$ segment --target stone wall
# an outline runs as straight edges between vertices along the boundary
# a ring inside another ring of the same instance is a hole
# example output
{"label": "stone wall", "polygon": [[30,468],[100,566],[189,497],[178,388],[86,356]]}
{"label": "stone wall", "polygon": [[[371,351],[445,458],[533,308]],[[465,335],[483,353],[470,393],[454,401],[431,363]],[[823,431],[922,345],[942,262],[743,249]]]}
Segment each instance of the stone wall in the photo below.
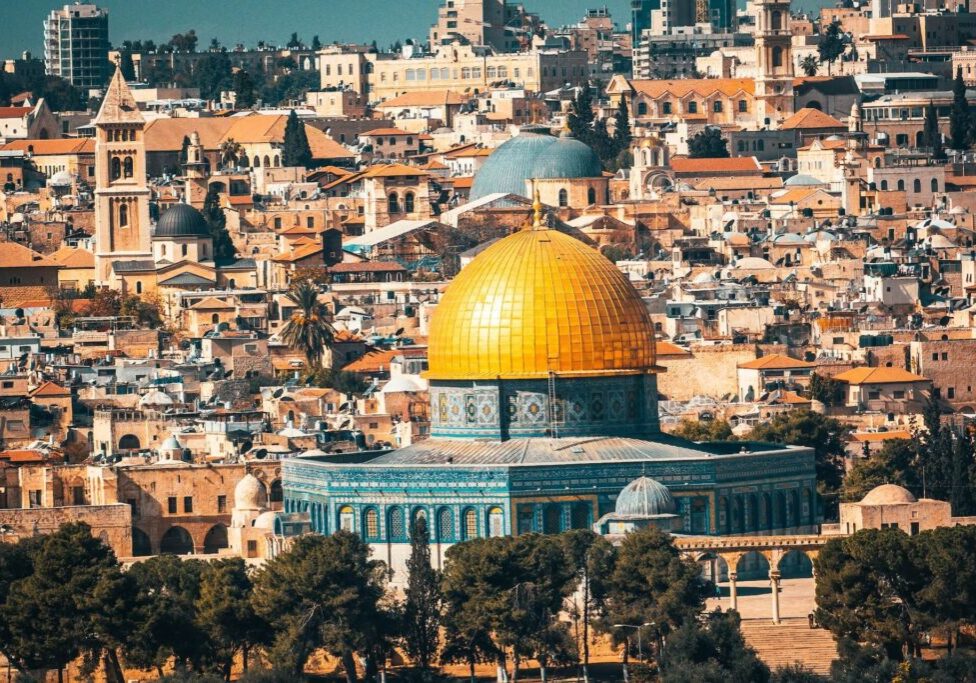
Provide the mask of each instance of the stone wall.
{"label": "stone wall", "polygon": [[5,536],[4,540],[10,541],[39,534],[47,534],[56,531],[62,524],[74,522],[86,522],[92,529],[92,534],[107,543],[119,557],[128,557],[132,555],[131,511],[129,505],[119,504],[96,506],[81,506],[0,510],[0,524],[13,528],[13,533]]}
{"label": "stone wall", "polygon": [[739,363],[747,362],[757,357],[756,346],[749,344],[734,345],[692,346],[692,356],[678,358],[661,358],[658,363],[667,368],[667,372],[657,375],[659,393],[670,400],[685,401],[699,395],[717,398],[737,394],[737,367]]}

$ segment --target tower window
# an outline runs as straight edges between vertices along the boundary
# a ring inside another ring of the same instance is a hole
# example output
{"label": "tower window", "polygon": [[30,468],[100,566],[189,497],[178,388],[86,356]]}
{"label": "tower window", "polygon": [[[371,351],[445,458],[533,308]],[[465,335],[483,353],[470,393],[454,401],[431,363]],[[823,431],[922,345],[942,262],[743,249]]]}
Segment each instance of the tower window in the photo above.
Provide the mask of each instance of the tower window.
{"label": "tower window", "polygon": [[141,281],[137,281],[136,283],[135,290],[137,294],[141,294],[143,290]]}
{"label": "tower window", "polygon": [[404,213],[413,213],[415,209],[415,196],[413,192],[407,192],[404,199]]}
{"label": "tower window", "polygon": [[124,204],[120,204],[118,213],[119,219],[119,226],[124,227],[128,226],[129,222],[129,209],[128,205],[123,203]]}
{"label": "tower window", "polygon": [[133,176],[134,166],[132,157],[126,157],[123,164],[124,168],[124,174],[123,174],[125,178],[132,178]]}
{"label": "tower window", "polygon": [[121,178],[122,172],[122,167],[121,160],[117,157],[113,157],[111,161],[111,180],[117,180]]}
{"label": "tower window", "polygon": [[398,195],[395,193],[390,193],[388,197],[388,212],[392,214],[393,213],[399,213],[400,211]]}
{"label": "tower window", "polygon": [[772,67],[777,68],[783,66],[783,48],[779,46],[774,46],[772,50]]}

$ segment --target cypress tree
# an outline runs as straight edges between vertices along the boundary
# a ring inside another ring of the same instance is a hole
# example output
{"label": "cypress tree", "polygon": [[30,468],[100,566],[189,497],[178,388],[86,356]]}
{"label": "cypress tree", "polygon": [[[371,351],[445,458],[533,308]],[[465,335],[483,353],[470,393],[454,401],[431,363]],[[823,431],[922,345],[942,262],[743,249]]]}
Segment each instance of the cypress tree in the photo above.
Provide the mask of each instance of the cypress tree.
{"label": "cypress tree", "polygon": [[629,118],[629,113],[627,103],[625,98],[621,97],[615,117],[615,124],[613,140],[613,146],[617,154],[629,149],[632,139],[632,135]]}
{"label": "cypress tree", "polygon": [[248,108],[253,107],[256,101],[254,81],[246,70],[241,69],[234,75],[234,89],[236,96],[236,106],[239,108]]}
{"label": "cypress tree", "polygon": [[236,257],[236,251],[226,227],[226,218],[220,203],[219,195],[214,185],[210,187],[206,196],[202,213],[209,227],[213,245],[214,261],[218,264],[233,262]]}
{"label": "cypress tree", "polygon": [[409,574],[403,615],[404,623],[403,633],[405,651],[422,671],[428,671],[439,649],[439,632],[441,619],[442,599],[438,572],[432,567],[430,552],[430,538],[426,518],[420,517],[414,523],[411,530],[411,554],[407,564]]}
{"label": "cypress tree", "polygon": [[119,67],[122,72],[123,77],[126,81],[130,82],[135,80],[135,70],[131,52],[127,49],[120,52]]}
{"label": "cypress tree", "polygon": [[309,168],[312,163],[312,155],[304,124],[299,119],[295,110],[291,110],[285,128],[283,150],[283,165],[287,167],[300,167]]}
{"label": "cypress tree", "polygon": [[942,160],[946,157],[942,142],[942,137],[939,128],[937,113],[933,103],[930,101],[925,112],[925,119],[923,133],[924,144],[931,152],[932,158],[938,160]]}
{"label": "cypress tree", "polygon": [[953,86],[953,100],[950,115],[950,140],[953,150],[963,151],[967,148],[970,140],[970,132],[971,118],[968,101],[966,95],[966,87],[962,77],[961,67],[957,71]]}
{"label": "cypress tree", "polygon": [[594,120],[594,115],[592,107],[592,94],[589,83],[585,83],[580,89],[572,103],[570,112],[567,119],[567,123],[572,135],[579,140],[588,144],[591,142],[593,134],[592,127]]}

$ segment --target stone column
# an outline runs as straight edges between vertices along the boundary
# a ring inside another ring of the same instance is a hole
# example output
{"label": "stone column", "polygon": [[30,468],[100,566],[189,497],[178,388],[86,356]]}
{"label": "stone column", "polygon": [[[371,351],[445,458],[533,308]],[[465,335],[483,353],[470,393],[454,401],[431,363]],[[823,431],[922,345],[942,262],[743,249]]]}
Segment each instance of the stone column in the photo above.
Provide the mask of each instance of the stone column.
{"label": "stone column", "polygon": [[737,590],[736,588],[737,572],[730,570],[728,574],[730,590],[730,609],[737,610]]}
{"label": "stone column", "polygon": [[781,575],[778,570],[770,570],[769,574],[772,590],[772,620],[774,624],[780,624],[780,619],[779,593],[780,587],[780,579]]}

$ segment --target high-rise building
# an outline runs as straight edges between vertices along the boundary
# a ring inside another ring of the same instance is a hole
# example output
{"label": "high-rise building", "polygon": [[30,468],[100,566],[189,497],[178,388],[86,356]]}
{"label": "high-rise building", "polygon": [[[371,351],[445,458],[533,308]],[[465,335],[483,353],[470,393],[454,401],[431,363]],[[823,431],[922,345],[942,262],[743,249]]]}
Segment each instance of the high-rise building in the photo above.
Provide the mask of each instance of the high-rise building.
{"label": "high-rise building", "polygon": [[505,36],[506,4],[505,0],[444,0],[438,11],[438,22],[431,28],[430,39],[432,47],[459,39],[474,45],[489,45],[499,50],[505,50]]}
{"label": "high-rise building", "polygon": [[108,11],[93,4],[74,3],[52,11],[44,22],[44,43],[45,69],[47,74],[64,78],[79,88],[96,88],[104,86],[108,78],[108,62],[109,40]]}
{"label": "high-rise building", "polygon": [[660,0],[631,0],[631,32],[632,44],[635,48],[639,45],[642,38],[642,32],[651,27],[651,11],[660,9]]}

